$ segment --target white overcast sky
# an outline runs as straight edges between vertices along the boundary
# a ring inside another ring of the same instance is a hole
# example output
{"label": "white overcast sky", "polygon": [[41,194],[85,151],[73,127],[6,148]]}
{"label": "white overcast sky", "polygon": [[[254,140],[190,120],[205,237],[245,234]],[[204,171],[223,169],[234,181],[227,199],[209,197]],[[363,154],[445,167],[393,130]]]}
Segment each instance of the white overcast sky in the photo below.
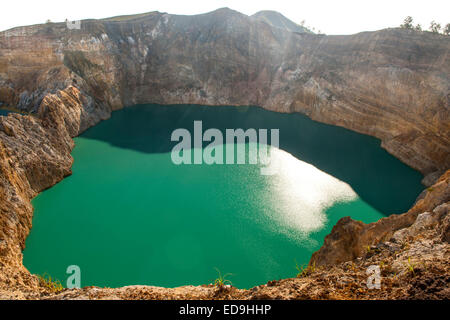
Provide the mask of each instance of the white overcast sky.
{"label": "white overcast sky", "polygon": [[409,15],[418,23],[427,29],[432,19],[443,25],[450,22],[450,0],[340,0],[260,0],[256,1],[236,0],[131,0],[120,1],[84,0],[72,0],[68,1],[60,0],[16,0],[8,1],[4,0],[1,6],[0,19],[0,30],[5,30],[13,27],[40,23],[44,23],[48,19],[55,22],[64,21],[66,18],[70,20],[77,20],[89,18],[103,18],[119,15],[140,13],[152,11],[166,12],[176,14],[195,14],[208,12],[223,7],[228,7],[248,15],[253,14],[261,10],[275,10],[297,23],[306,20],[306,26],[314,27],[327,34],[350,34],[365,31],[379,30],[383,28],[399,26],[404,18]]}

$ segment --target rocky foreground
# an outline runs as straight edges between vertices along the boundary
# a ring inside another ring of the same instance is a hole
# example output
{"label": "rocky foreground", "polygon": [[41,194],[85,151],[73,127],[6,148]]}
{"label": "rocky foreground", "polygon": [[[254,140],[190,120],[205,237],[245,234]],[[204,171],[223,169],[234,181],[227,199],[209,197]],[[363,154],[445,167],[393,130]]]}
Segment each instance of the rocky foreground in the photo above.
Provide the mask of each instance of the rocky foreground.
{"label": "rocky foreground", "polygon": [[[98,298],[113,299],[236,298],[240,299],[275,298],[349,299],[360,298],[449,298],[449,219],[448,212],[450,197],[450,118],[449,113],[450,37],[407,30],[393,29],[347,36],[327,36],[289,30],[266,22],[267,18],[249,17],[228,9],[221,9],[208,14],[193,16],[179,16],[157,13],[82,22],[80,30],[68,30],[66,24],[48,24],[13,29],[0,33],[0,106],[18,109],[31,115],[13,114],[0,118],[0,299],[57,299]],[[310,266],[299,278],[276,281],[248,290],[207,286],[170,289],[140,286],[111,289],[89,288],[52,292],[22,265],[22,251],[32,224],[33,209],[30,200],[40,192],[52,186],[71,173],[73,138],[110,115],[112,111],[131,104],[150,103],[190,103],[214,105],[258,105],[277,112],[301,112],[316,120],[341,126],[380,138],[385,149],[425,175],[424,183],[430,186],[407,213],[388,217],[367,225],[348,218],[341,219],[326,239],[322,248],[312,256]],[[382,273],[381,289],[368,289],[366,268],[378,264]]]}

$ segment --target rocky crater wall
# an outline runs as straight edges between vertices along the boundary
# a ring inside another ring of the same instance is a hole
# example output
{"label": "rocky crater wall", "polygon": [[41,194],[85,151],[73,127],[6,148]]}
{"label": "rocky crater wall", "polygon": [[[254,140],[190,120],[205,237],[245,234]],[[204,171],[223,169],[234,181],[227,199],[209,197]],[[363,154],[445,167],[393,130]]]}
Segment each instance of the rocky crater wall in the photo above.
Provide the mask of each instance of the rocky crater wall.
{"label": "rocky crater wall", "polygon": [[[228,9],[222,9],[204,15],[182,16],[163,14],[157,12],[129,17],[82,21],[80,30],[69,30],[63,23],[52,23],[8,30],[0,33],[0,106],[18,109],[31,115],[11,114],[0,119],[0,297],[3,290],[8,296],[25,292],[36,293],[39,283],[22,265],[22,250],[31,226],[33,211],[30,201],[38,193],[71,174],[73,138],[88,128],[109,117],[113,110],[140,103],[231,105],[258,105],[277,112],[301,112],[315,120],[344,127],[380,138],[385,149],[426,176],[424,182],[429,186],[450,167],[450,120],[449,113],[450,37],[406,30],[392,29],[346,36],[329,36],[290,32]],[[389,218],[375,225],[364,226],[350,220],[340,221],[320,251],[312,257],[319,264],[326,265],[350,260],[361,255],[361,247],[388,238],[395,230],[412,225],[420,209],[401,218]],[[424,201],[440,204],[448,201],[448,175],[439,196]],[[329,254],[331,248],[338,248],[339,256]]]}
{"label": "rocky crater wall", "polygon": [[91,101],[86,106],[87,114],[107,113],[125,106],[149,102],[165,104],[189,103],[215,105],[257,105],[277,112],[301,112],[315,120],[341,126],[380,138],[384,148],[401,160],[429,177],[424,181],[429,185],[450,166],[450,93],[449,89],[450,59],[450,40],[448,36],[398,29],[390,29],[347,36],[330,36],[291,32],[228,9],[221,9],[207,14],[192,16],[179,16],[155,12],[136,16],[82,21],[80,30],[69,30],[64,23],[52,23],[9,30],[0,33],[0,103],[37,113],[44,96],[74,85]]}

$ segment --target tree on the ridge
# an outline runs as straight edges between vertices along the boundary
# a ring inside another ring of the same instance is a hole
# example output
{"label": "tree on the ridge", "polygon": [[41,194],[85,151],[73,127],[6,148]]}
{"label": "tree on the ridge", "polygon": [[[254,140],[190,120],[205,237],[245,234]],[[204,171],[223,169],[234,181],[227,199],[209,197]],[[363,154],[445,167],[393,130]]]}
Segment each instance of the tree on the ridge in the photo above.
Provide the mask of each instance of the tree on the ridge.
{"label": "tree on the ridge", "polygon": [[445,35],[449,35],[450,33],[450,23],[446,24],[446,25],[443,32]]}
{"label": "tree on the ridge", "polygon": [[415,26],[415,30],[418,31],[422,31],[422,28],[420,24],[418,24]]}
{"label": "tree on the ridge", "polygon": [[413,29],[413,18],[410,16],[408,16],[404,19],[403,24],[400,25],[401,28],[409,29]]}
{"label": "tree on the ridge", "polygon": [[441,25],[438,23],[434,21],[432,21],[430,25],[430,31],[434,33],[439,33],[441,29]]}

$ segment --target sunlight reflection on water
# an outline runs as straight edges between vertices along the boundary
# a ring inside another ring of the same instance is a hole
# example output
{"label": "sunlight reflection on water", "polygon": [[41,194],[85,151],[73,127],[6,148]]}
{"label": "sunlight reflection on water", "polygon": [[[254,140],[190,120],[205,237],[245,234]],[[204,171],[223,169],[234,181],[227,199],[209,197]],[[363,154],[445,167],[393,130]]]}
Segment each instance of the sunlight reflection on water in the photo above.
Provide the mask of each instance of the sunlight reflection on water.
{"label": "sunlight reflection on water", "polygon": [[341,202],[348,202],[356,200],[358,196],[352,188],[346,183],[318,169],[314,166],[298,159],[286,152],[277,148],[272,148],[272,155],[271,159],[275,164],[277,168],[277,173],[271,177],[269,185],[269,193],[272,194],[272,210],[265,211],[276,224],[276,228],[282,227],[283,232],[295,231],[296,236],[301,237],[303,242],[312,232],[322,229],[327,222],[326,210],[335,204]]}

